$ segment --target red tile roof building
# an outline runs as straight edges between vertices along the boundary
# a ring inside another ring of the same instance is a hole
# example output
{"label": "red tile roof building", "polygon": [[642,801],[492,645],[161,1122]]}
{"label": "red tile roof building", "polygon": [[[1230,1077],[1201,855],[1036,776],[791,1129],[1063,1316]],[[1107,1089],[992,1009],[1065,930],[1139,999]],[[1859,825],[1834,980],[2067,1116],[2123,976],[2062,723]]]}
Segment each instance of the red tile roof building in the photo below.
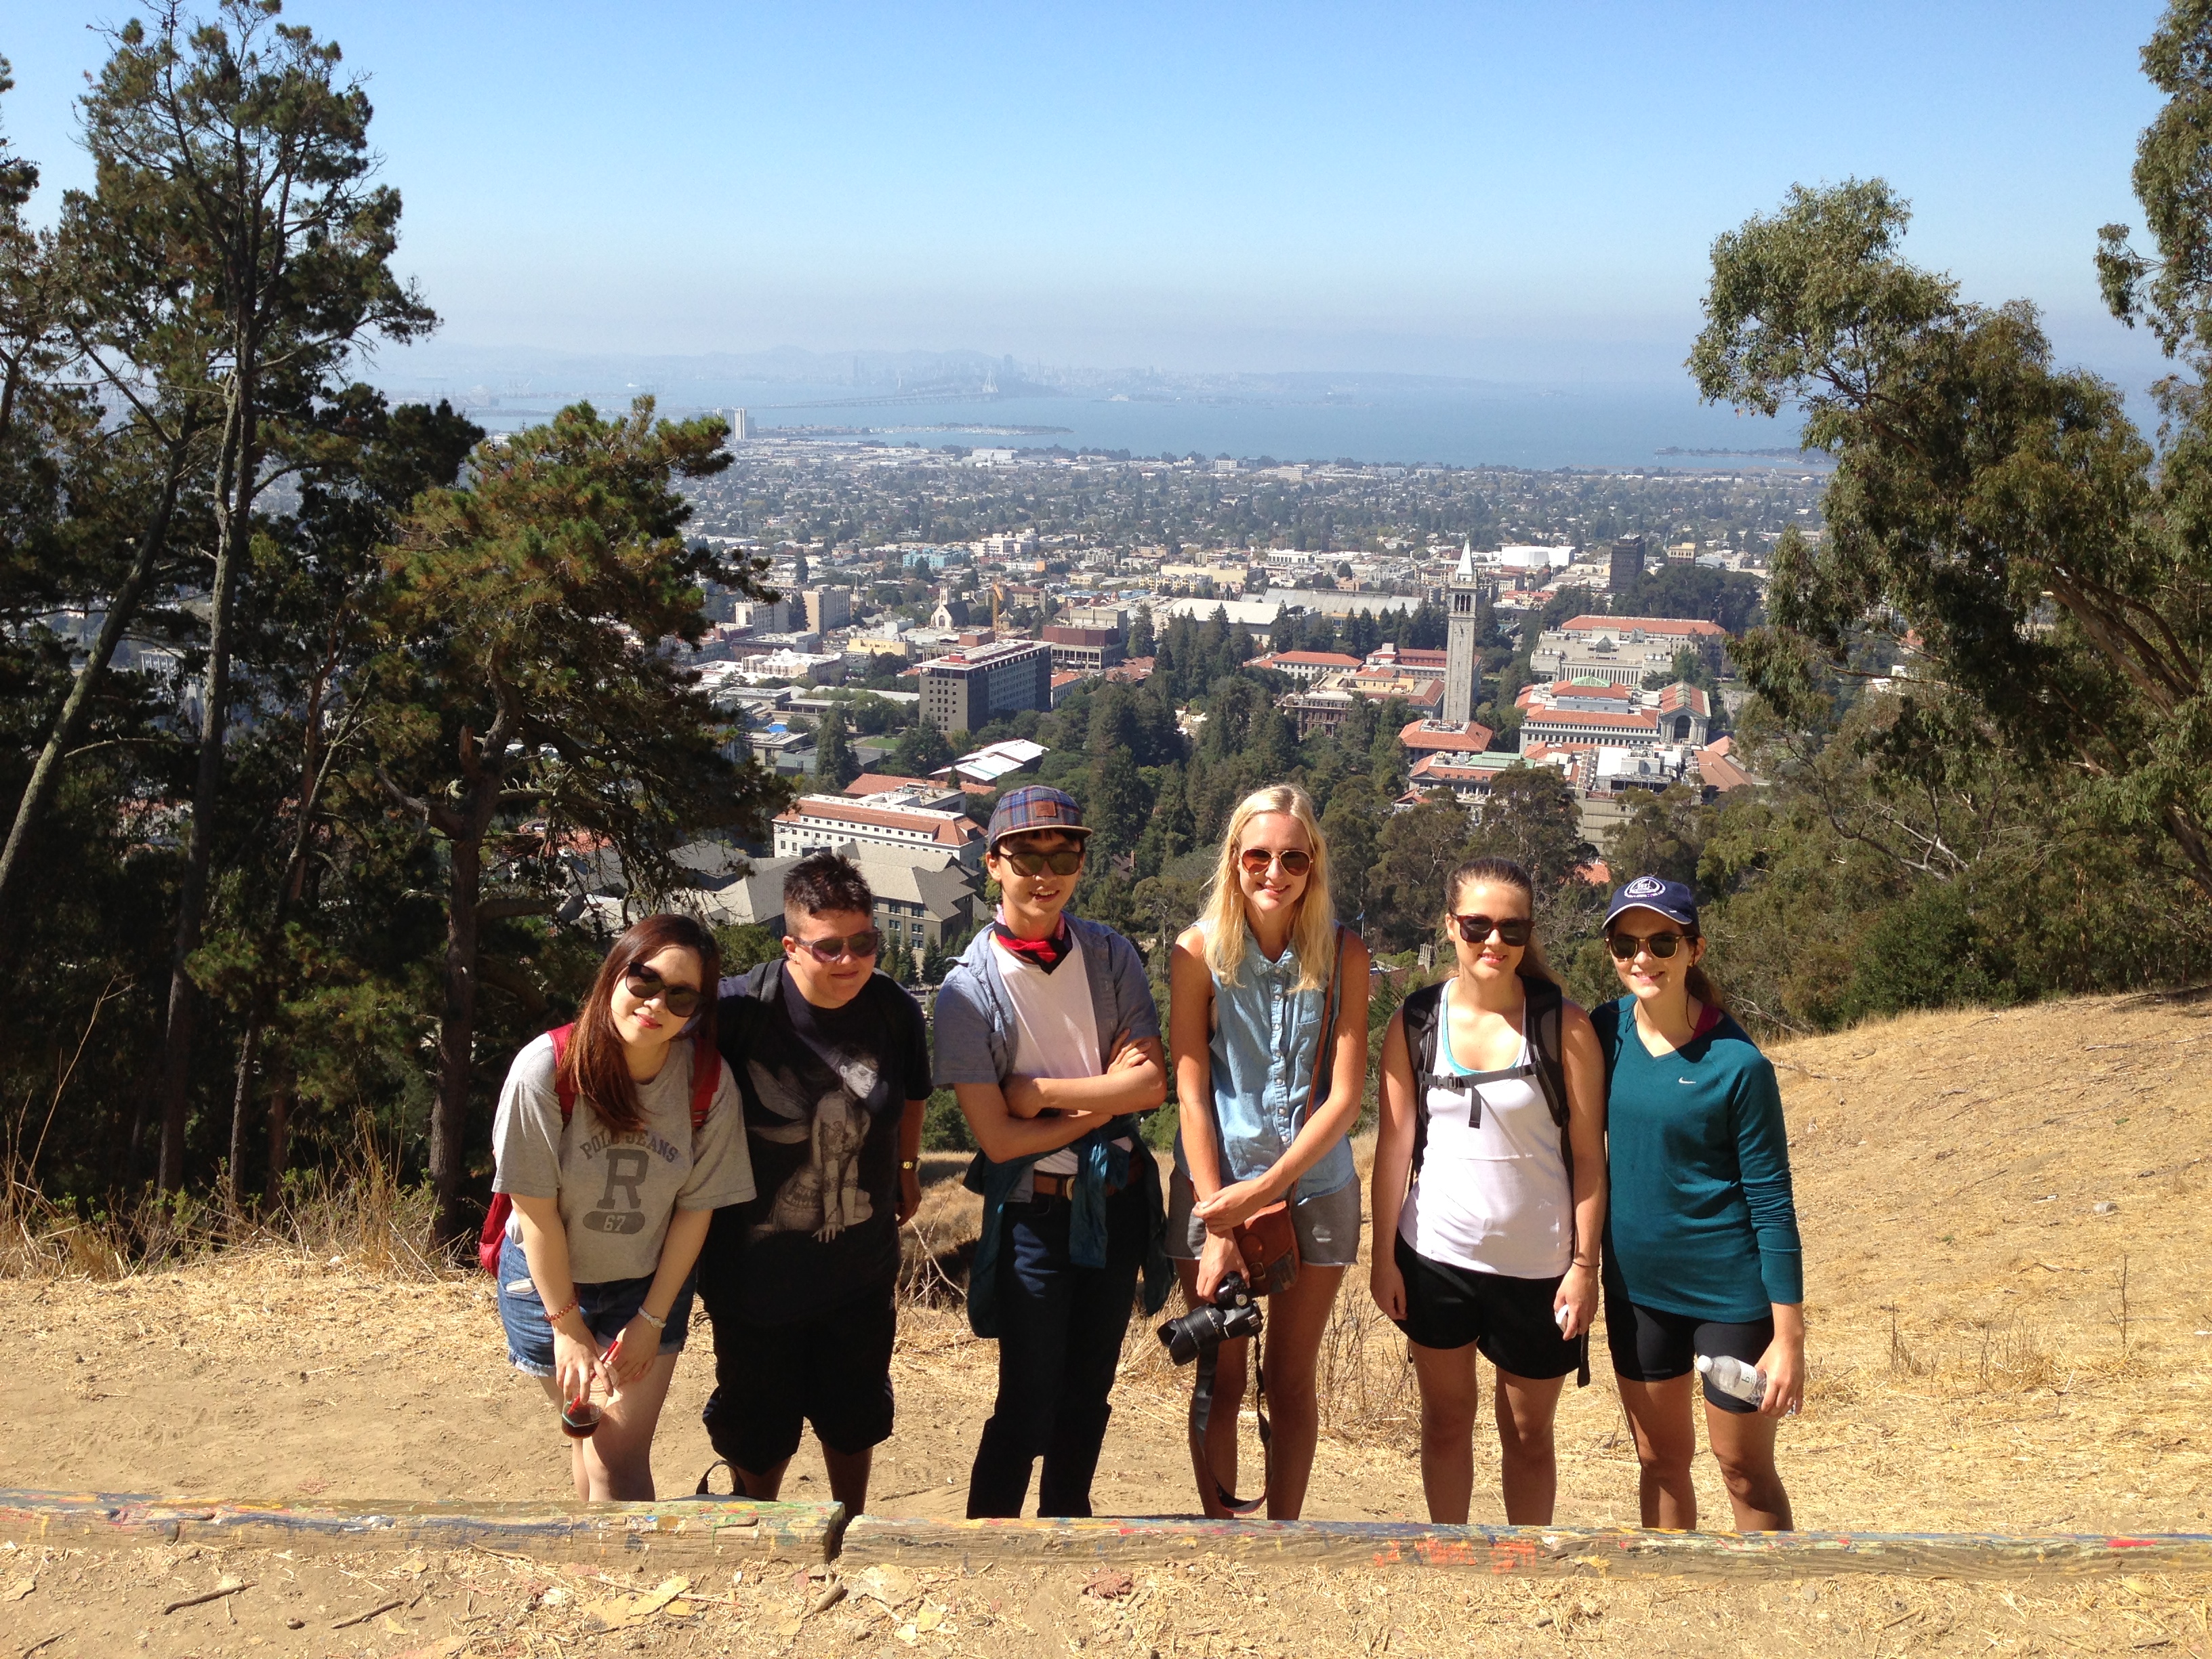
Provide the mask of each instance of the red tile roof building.
{"label": "red tile roof building", "polygon": [[1419,755],[1435,753],[1477,753],[1487,750],[1494,736],[1492,729],[1476,722],[1459,723],[1431,720],[1416,720],[1401,729],[1400,745]]}
{"label": "red tile roof building", "polygon": [[1310,684],[1334,673],[1361,668],[1360,659],[1336,652],[1290,651],[1265,654],[1244,664],[1249,667],[1273,670]]}
{"label": "red tile roof building", "polygon": [[962,813],[939,810],[875,807],[838,796],[805,795],[774,821],[774,856],[797,856],[823,848],[834,848],[852,841],[902,849],[949,852],[972,868],[980,865],[983,829]]}

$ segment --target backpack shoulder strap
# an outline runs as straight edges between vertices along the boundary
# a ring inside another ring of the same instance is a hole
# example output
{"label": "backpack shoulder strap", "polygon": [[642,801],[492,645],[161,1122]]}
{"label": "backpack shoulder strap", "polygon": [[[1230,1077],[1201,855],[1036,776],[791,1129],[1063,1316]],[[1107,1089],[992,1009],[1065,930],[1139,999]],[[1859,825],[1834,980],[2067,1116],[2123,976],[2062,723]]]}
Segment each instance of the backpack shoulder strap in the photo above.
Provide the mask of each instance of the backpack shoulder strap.
{"label": "backpack shoulder strap", "polygon": [[[1570,1186],[1569,1237],[1571,1256],[1580,1250],[1571,1202],[1575,1162],[1570,1125],[1570,1103],[1565,1087],[1562,1041],[1564,992],[1556,982],[1524,975],[1524,1031],[1536,1062],[1537,1080],[1559,1131],[1561,1156]],[[1589,1385],[1589,1336],[1586,1331],[1577,1340],[1577,1387]]]}
{"label": "backpack shoulder strap", "polygon": [[705,1124],[719,1088],[722,1061],[719,1049],[701,1032],[693,1038],[692,1084],[690,1100],[690,1123],[695,1133]]}
{"label": "backpack shoulder strap", "polygon": [[1413,1077],[1415,1115],[1415,1134],[1411,1170],[1418,1174],[1424,1160],[1428,1128],[1428,1079],[1435,1066],[1443,990],[1448,981],[1421,988],[1407,996],[1401,1008],[1404,1034]]}
{"label": "backpack shoulder strap", "polygon": [[1555,1124],[1564,1129],[1569,1121],[1569,1107],[1565,1082],[1561,1033],[1565,995],[1559,986],[1552,981],[1523,976],[1522,984],[1525,1000],[1524,1030],[1537,1063],[1539,1081]]}
{"label": "backpack shoulder strap", "polygon": [[556,1067],[556,1092],[562,1118],[565,1126],[573,1115],[577,1097],[574,1087],[562,1078],[562,1068],[568,1046],[575,1029],[574,1022],[554,1029],[549,1034],[552,1042]]}

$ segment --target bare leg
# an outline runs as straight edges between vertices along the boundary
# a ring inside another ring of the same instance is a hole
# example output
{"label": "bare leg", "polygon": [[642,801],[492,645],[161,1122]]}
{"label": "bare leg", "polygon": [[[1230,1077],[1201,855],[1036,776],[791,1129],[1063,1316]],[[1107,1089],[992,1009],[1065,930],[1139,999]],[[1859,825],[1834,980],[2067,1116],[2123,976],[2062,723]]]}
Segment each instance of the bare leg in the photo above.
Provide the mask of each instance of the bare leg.
{"label": "bare leg", "polygon": [[[872,1459],[872,1447],[855,1453],[838,1452],[824,1445],[822,1449],[833,1500],[843,1504],[850,1515],[864,1513]],[[777,1499],[791,1461],[788,1457],[767,1470],[757,1473],[732,1466],[740,1492],[748,1498],[766,1502]]]}
{"label": "bare leg", "polygon": [[[1237,1491],[1238,1411],[1246,1389],[1249,1341],[1239,1340],[1222,1343],[1216,1352],[1213,1395],[1215,1407],[1207,1424],[1204,1461],[1193,1453],[1193,1473],[1203,1513],[1212,1518],[1225,1518],[1229,1513],[1218,1502],[1216,1487],[1233,1493]],[[1188,1307],[1196,1307],[1197,1262],[1178,1260],[1175,1262]]]}
{"label": "bare leg", "polygon": [[1498,1370],[1495,1389],[1497,1422],[1501,1448],[1501,1485],[1508,1523],[1516,1525],[1549,1525],[1553,1518],[1557,1479],[1553,1424],[1565,1378],[1533,1379]]}
{"label": "bare leg", "polygon": [[[583,1441],[568,1438],[567,1442],[571,1454],[572,1484],[579,1501],[589,1502],[591,1498],[590,1478],[585,1459]],[[539,1378],[548,1396],[558,1409],[565,1408],[567,1399],[557,1379],[549,1376]]]}
{"label": "bare leg", "polygon": [[1437,1523],[1463,1524],[1468,1520],[1474,1474],[1472,1440],[1480,1401],[1475,1346],[1470,1343],[1455,1350],[1430,1348],[1408,1341],[1421,1399],[1421,1471],[1430,1518]]}
{"label": "bare leg", "polygon": [[1694,1373],[1648,1383],[1616,1376],[1620,1397],[1631,1425],[1640,1464],[1639,1493],[1642,1525],[1687,1531],[1697,1526],[1697,1503],[1690,1469],[1696,1449],[1690,1404]]}
{"label": "bare leg", "polygon": [[[678,1356],[662,1353],[639,1379],[624,1388],[619,1399],[605,1401],[601,1425],[593,1437],[572,1443],[577,1463],[576,1484],[579,1497],[586,1501],[648,1500],[656,1496],[651,1467],[651,1445]],[[559,1395],[549,1379],[549,1391]]]}
{"label": "bare leg", "polygon": [[1724,1412],[1705,1402],[1708,1438],[1725,1482],[1739,1532],[1794,1530],[1790,1503],[1774,1462],[1778,1419],[1772,1416]]}
{"label": "bare leg", "polygon": [[1262,1364],[1272,1427],[1271,1468],[1268,1479],[1267,1512],[1271,1520],[1298,1519],[1310,1477],[1318,1437],[1317,1359],[1331,1311],[1346,1270],[1343,1267],[1306,1264],[1300,1268],[1291,1288],[1267,1298]]}

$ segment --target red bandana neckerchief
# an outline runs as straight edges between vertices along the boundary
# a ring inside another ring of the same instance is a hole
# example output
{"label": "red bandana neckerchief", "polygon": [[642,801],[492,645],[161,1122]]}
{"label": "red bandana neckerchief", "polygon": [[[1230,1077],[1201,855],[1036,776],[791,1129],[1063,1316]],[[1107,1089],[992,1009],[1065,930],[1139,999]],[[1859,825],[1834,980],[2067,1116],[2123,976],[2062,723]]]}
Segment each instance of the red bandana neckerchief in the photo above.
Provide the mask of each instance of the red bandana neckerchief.
{"label": "red bandana neckerchief", "polygon": [[1073,950],[1072,934],[1063,915],[1052,935],[1043,939],[1027,939],[1016,936],[1000,919],[994,918],[994,933],[1000,944],[1014,955],[1049,975]]}

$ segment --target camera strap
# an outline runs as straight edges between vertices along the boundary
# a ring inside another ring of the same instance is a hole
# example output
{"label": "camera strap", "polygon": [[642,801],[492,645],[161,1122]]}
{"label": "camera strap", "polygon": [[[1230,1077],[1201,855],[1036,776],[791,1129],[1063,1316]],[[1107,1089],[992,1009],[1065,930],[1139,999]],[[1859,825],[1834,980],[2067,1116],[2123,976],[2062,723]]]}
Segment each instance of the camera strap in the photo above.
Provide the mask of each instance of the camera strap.
{"label": "camera strap", "polygon": [[[1255,1334],[1250,1339],[1253,1387],[1263,1466],[1263,1482],[1259,1492],[1249,1499],[1240,1499],[1221,1485],[1212,1468],[1208,1452],[1208,1433],[1215,1402],[1214,1386],[1218,1345],[1207,1347],[1198,1357],[1188,1423],[1189,1442],[1195,1468],[1203,1472],[1203,1479],[1212,1485],[1218,1504],[1231,1516],[1242,1516],[1256,1512],[1266,1502],[1271,1465],[1271,1430],[1264,1405],[1263,1334]],[[1229,1402],[1232,1413],[1241,1404],[1241,1401]]]}

